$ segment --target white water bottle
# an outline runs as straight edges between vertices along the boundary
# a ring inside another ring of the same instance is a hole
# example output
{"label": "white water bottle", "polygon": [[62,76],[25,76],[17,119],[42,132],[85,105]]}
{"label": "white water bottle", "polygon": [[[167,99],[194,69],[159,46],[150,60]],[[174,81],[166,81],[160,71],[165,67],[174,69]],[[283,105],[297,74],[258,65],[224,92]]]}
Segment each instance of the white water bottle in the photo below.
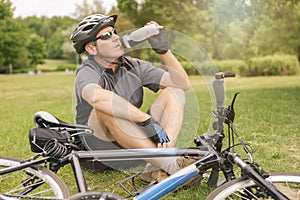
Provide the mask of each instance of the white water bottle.
{"label": "white water bottle", "polygon": [[146,40],[152,36],[159,34],[159,29],[155,24],[151,24],[146,26],[145,26],[134,31],[128,35],[124,35],[121,39],[122,46],[125,48],[131,48],[140,43]]}

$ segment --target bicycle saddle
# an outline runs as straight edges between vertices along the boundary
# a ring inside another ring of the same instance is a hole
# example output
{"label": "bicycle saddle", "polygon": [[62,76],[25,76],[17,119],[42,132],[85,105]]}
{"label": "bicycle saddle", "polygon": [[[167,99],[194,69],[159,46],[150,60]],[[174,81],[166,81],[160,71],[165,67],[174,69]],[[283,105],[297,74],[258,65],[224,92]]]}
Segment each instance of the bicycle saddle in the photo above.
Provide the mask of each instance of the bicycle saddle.
{"label": "bicycle saddle", "polygon": [[36,113],[35,113],[33,117],[34,125],[35,123],[36,127],[43,128],[64,128],[71,129],[74,131],[82,132],[83,131],[86,133],[84,134],[92,135],[93,133],[93,131],[89,126],[77,124],[68,123],[61,120],[49,113],[45,111],[40,111]]}

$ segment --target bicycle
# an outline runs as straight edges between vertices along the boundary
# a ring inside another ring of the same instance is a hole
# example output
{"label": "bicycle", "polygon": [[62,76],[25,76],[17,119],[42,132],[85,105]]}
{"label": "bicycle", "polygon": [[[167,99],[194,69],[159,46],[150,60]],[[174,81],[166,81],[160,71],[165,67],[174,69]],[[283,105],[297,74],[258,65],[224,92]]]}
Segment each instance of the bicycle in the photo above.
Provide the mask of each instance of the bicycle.
{"label": "bicycle", "polygon": [[[207,184],[217,188],[208,195],[207,199],[274,199],[278,200],[299,199],[300,195],[300,174],[287,172],[269,173],[263,170],[258,164],[254,162],[248,145],[242,140],[233,123],[235,118],[234,105],[238,93],[235,94],[230,106],[224,107],[224,78],[236,76],[230,72],[217,72],[213,84],[216,99],[216,109],[211,113],[217,120],[212,124],[214,132],[193,138],[197,147],[182,148],[103,150],[90,151],[82,150],[80,144],[87,145],[84,138],[92,136],[93,132],[91,128],[87,126],[67,123],[46,112],[39,112],[35,114],[34,121],[44,135],[51,134],[48,138],[31,137],[30,142],[32,149],[37,154],[26,160],[4,157],[0,157],[0,199],[71,199],[124,199],[120,196],[105,192],[89,191],[79,161],[87,159],[96,159],[102,162],[107,161],[118,161],[180,156],[198,158],[195,162],[170,176],[161,182],[154,181],[144,188],[140,189],[135,187],[135,179],[138,174],[134,174],[121,182],[120,184],[128,194],[127,198],[131,197],[136,200],[153,199],[158,199],[175,190],[186,183],[197,175],[210,172]],[[79,193],[72,196],[67,186],[56,174],[59,169],[67,164],[71,164]],[[236,146],[241,146],[248,156],[246,160],[241,158],[235,151]],[[225,137],[224,125],[228,126],[228,147],[223,150],[223,141]],[[131,191],[123,185],[126,181],[130,181],[136,190]],[[233,168],[237,165],[240,169],[240,178]],[[220,179],[219,172],[224,174],[224,178]],[[235,139],[239,140],[237,144]]]}

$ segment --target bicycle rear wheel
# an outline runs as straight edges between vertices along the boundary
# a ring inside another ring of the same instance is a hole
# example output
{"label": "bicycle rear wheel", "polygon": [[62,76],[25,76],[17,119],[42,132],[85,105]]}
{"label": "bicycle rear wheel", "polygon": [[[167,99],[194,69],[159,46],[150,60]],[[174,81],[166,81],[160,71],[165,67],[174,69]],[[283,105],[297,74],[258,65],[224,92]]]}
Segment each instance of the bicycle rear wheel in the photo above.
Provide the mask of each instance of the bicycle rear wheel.
{"label": "bicycle rear wheel", "polygon": [[[32,166],[21,170],[17,170],[17,171],[1,175],[0,178],[0,198],[11,197],[17,199],[66,199],[71,195],[69,190],[65,183],[54,173],[48,169],[44,167],[38,166]],[[22,160],[20,159],[0,156],[0,169],[13,166],[18,166]]]}
{"label": "bicycle rear wheel", "polygon": [[[241,199],[245,200],[250,199],[274,199],[270,197],[263,197],[263,194],[261,190],[253,181],[246,177],[242,177],[228,182],[214,190],[207,198],[207,200],[233,199]],[[277,173],[273,173],[266,179],[274,184],[277,188],[279,190],[284,194],[290,199],[300,199],[300,173],[278,172]]]}

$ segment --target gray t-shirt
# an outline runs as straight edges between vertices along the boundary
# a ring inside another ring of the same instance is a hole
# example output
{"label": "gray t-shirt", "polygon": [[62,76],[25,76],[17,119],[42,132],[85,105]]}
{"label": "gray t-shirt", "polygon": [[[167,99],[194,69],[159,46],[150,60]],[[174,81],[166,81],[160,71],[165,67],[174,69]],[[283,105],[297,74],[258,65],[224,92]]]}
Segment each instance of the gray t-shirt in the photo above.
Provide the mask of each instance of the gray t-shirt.
{"label": "gray t-shirt", "polygon": [[111,68],[106,68],[96,63],[94,60],[90,59],[83,64],[76,72],[76,82],[75,84],[77,101],[76,110],[76,123],[81,124],[87,124],[88,119],[93,107],[87,102],[81,96],[83,88],[88,84],[93,83],[100,85],[104,89],[112,91],[125,99],[138,108],[140,108],[143,102],[143,87],[146,87],[155,92],[156,92],[160,89],[158,87],[163,74],[165,73],[165,71],[152,65],[151,63],[137,59],[125,56],[124,56],[119,59],[121,63],[118,69],[114,73]]}

